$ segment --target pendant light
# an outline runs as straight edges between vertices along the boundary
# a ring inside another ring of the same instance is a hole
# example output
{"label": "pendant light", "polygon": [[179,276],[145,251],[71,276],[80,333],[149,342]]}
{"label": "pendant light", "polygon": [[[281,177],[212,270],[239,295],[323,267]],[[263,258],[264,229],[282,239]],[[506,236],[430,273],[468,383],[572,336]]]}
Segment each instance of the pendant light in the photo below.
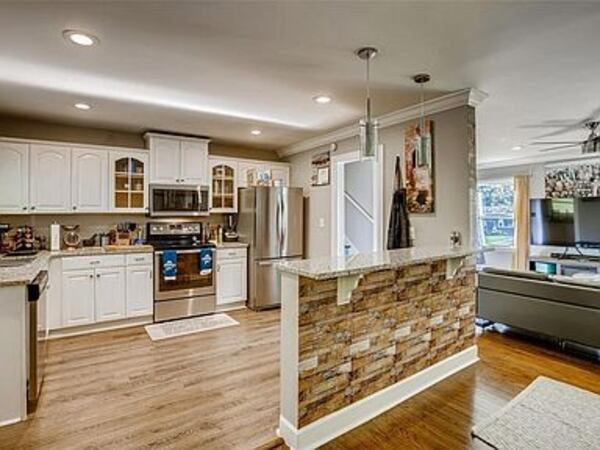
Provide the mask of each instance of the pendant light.
{"label": "pendant light", "polygon": [[424,84],[430,81],[431,78],[429,74],[421,73],[413,77],[414,82],[420,85],[420,108],[419,133],[415,143],[417,148],[415,149],[416,161],[417,167],[430,166],[432,158],[431,151],[431,136],[429,132],[426,128],[424,97]]}
{"label": "pendant light", "polygon": [[372,158],[376,156],[378,144],[378,125],[377,120],[372,119],[371,114],[370,87],[370,61],[377,56],[378,50],[373,47],[364,47],[357,50],[356,54],[361,60],[366,61],[366,114],[365,118],[359,121],[359,140],[360,158],[365,159]]}

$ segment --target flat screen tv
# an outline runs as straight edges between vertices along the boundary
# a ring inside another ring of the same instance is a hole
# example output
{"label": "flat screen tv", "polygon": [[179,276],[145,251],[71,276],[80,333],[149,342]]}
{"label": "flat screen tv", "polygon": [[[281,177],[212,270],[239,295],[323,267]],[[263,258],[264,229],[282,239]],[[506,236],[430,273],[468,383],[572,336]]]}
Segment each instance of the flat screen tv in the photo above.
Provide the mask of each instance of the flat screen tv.
{"label": "flat screen tv", "polygon": [[600,248],[600,197],[593,198],[580,198],[575,200],[575,239],[578,246],[585,247]]}
{"label": "flat screen tv", "polygon": [[530,199],[530,222],[531,226],[530,239],[530,244],[535,245],[570,246],[575,246],[574,205],[574,199],[552,198],[554,199]]}

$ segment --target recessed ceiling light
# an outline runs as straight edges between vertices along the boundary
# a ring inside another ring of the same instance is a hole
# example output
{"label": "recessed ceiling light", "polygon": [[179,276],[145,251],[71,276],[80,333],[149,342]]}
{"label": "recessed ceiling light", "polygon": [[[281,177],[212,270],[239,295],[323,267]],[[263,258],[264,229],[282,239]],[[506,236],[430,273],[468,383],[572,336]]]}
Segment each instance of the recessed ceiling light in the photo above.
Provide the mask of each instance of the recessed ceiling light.
{"label": "recessed ceiling light", "polygon": [[314,97],[313,98],[313,99],[316,103],[321,104],[327,104],[331,102],[332,100],[333,99],[329,96],[325,95],[319,95]]}
{"label": "recessed ceiling light", "polygon": [[255,129],[251,131],[251,134],[255,136],[261,135],[262,131],[258,129]]}
{"label": "recessed ceiling light", "polygon": [[63,33],[63,37],[69,42],[77,45],[89,47],[98,44],[99,40],[96,36],[83,32],[74,30],[65,30]]}
{"label": "recessed ceiling light", "polygon": [[81,110],[89,110],[92,108],[91,105],[90,105],[86,103],[80,102],[75,104],[74,103],[74,107]]}
{"label": "recessed ceiling light", "polygon": [[511,148],[511,150],[515,151],[519,151],[523,149],[523,146],[520,145],[516,145]]}

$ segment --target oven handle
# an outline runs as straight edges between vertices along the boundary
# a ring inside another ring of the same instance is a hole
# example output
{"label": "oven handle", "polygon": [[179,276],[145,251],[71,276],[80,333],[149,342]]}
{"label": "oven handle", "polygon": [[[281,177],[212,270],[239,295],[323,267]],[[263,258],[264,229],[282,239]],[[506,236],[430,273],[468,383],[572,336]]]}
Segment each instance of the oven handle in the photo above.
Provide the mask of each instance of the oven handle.
{"label": "oven handle", "polygon": [[[201,251],[206,250],[208,249],[189,249],[185,250],[172,250],[179,254],[180,253],[186,254],[193,253],[198,253]],[[156,256],[157,255],[160,255],[164,254],[164,251],[155,251]],[[210,249],[214,254],[215,249],[214,248],[210,248]]]}

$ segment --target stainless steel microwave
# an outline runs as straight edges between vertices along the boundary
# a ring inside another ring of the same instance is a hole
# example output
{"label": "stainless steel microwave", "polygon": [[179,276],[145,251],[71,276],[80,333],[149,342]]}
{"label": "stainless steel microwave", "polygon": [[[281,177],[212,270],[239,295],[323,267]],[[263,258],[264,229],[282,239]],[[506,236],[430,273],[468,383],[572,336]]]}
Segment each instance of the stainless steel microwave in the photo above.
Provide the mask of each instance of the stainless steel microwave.
{"label": "stainless steel microwave", "polygon": [[209,214],[209,187],[196,185],[180,185],[150,184],[149,208],[150,216],[156,217],[175,216],[203,216]]}

